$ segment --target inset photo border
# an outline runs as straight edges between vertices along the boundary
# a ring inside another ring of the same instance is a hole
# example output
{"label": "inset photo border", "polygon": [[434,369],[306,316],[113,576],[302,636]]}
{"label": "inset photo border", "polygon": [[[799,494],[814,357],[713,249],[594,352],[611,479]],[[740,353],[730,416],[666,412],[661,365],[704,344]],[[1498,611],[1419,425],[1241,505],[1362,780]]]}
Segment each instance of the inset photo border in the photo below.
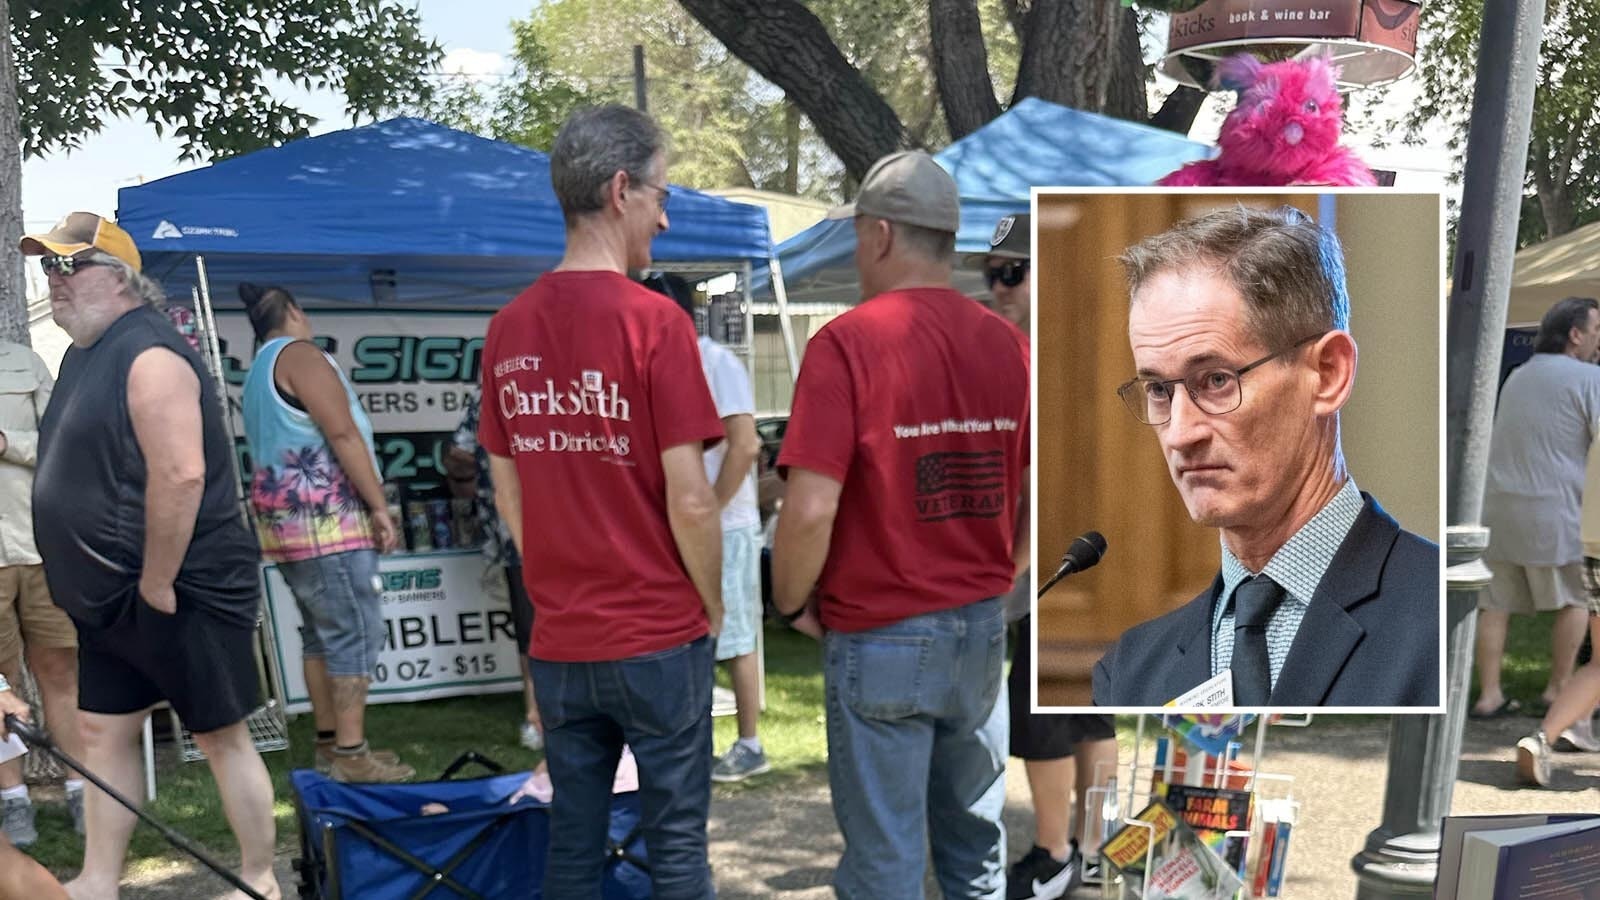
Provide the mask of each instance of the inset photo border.
{"label": "inset photo border", "polygon": [[[1234,587],[1256,572],[1285,583],[1264,635],[1272,682],[1266,703],[1239,700],[1224,707],[1284,713],[1440,713],[1444,710],[1443,431],[1444,200],[1441,194],[1377,189],[1040,188],[1033,195],[1034,588],[1047,584],[1076,537],[1097,530],[1108,546],[1097,565],[1066,576],[1034,603],[1032,709],[1037,712],[1221,712],[1212,701],[1264,689],[1225,665],[1236,645],[1255,656],[1261,637],[1235,636]],[[1276,304],[1284,297],[1313,298],[1343,280],[1348,300],[1348,330],[1306,325],[1317,314]],[[1234,369],[1239,407],[1213,415],[1195,401],[1196,377],[1227,387],[1229,374]],[[1135,408],[1174,417],[1157,427],[1141,421]],[[1224,683],[1230,688],[1202,702],[1194,692]],[[1242,293],[1233,283],[1243,277],[1259,287]],[[1139,291],[1130,289],[1130,269],[1139,269]]]}

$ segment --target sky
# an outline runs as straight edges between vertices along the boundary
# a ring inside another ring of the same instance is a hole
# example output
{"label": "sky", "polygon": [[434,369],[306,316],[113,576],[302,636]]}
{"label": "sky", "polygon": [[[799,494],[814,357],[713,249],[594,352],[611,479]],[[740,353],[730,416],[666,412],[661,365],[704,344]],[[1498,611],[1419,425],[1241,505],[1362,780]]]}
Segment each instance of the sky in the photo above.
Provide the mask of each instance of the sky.
{"label": "sky", "polygon": [[[82,148],[24,161],[22,189],[23,217],[26,227],[48,227],[68,211],[85,210],[111,215],[115,211],[117,189],[198,167],[204,163],[180,163],[181,144],[170,137],[163,139],[143,120],[110,119],[100,133],[84,139]],[[472,0],[472,15],[464,15],[461,0],[419,0],[424,32],[438,40],[446,50],[445,70],[481,74],[499,71],[513,47],[509,23],[514,19],[527,16],[538,0]],[[281,93],[285,99],[322,120],[312,128],[314,135],[351,126],[353,122],[344,114],[342,96],[330,91],[312,92],[288,86]]]}
{"label": "sky", "polygon": [[[27,229],[48,228],[68,211],[87,210],[112,215],[116,210],[116,190],[204,165],[179,162],[180,143],[170,137],[163,139],[143,120],[113,119],[97,134],[84,139],[82,148],[24,162],[22,189],[23,215]],[[441,43],[445,51],[445,71],[486,76],[507,69],[512,43],[509,22],[528,15],[539,0],[473,0],[471,15],[464,15],[461,0],[419,0],[423,30]],[[1399,148],[1361,153],[1373,167],[1402,170],[1402,186],[1424,190],[1445,187],[1447,159],[1441,148]],[[280,95],[321,120],[311,130],[317,134],[354,125],[344,112],[342,98],[333,92],[310,92],[286,85]],[[1231,104],[1221,96],[1209,102],[1190,133],[1194,139],[1213,143],[1221,118]],[[1401,111],[1413,102],[1416,81],[1409,79],[1390,91],[1384,108]],[[1351,134],[1346,141],[1357,147],[1364,146],[1360,134]],[[1162,78],[1159,90],[1168,90],[1173,83]],[[1361,102],[1358,94],[1347,103]]]}

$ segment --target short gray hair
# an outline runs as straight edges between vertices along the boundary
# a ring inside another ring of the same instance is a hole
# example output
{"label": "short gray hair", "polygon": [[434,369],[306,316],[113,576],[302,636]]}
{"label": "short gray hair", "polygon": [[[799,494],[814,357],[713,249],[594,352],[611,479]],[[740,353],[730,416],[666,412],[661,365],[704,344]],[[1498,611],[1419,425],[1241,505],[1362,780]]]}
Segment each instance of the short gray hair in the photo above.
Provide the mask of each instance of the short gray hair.
{"label": "short gray hair", "polygon": [[1225,274],[1244,300],[1247,324],[1264,348],[1281,350],[1307,337],[1334,329],[1348,330],[1349,306],[1343,253],[1336,236],[1296,208],[1285,206],[1269,211],[1236,206],[1183,222],[1126,250],[1120,257],[1129,281],[1130,294],[1136,294],[1147,281],[1159,274],[1212,264]]}
{"label": "short gray hair", "polygon": [[128,263],[119,257],[98,249],[91,249],[82,256],[87,261],[108,266],[117,269],[121,274],[128,293],[132,297],[159,310],[165,306],[165,291],[158,283],[137,271]]}
{"label": "short gray hair", "polygon": [[665,135],[648,115],[628,107],[613,104],[576,111],[564,123],[553,144],[550,156],[551,181],[568,226],[579,217],[604,208],[602,188],[620,169],[635,183],[645,183],[651,160],[665,149]]}
{"label": "short gray hair", "polygon": [[954,256],[956,236],[954,233],[898,222],[891,221],[890,224],[902,244],[917,255],[934,262],[950,262]]}

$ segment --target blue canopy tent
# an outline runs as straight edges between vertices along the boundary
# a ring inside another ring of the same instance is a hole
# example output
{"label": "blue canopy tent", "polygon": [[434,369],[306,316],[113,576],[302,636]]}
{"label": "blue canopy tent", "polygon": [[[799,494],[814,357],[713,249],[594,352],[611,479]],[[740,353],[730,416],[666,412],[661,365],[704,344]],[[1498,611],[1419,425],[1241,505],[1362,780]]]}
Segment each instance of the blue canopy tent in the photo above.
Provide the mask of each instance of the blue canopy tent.
{"label": "blue canopy tent", "polygon": [[[204,256],[212,282],[265,281],[286,286],[309,305],[497,308],[558,260],[564,247],[563,219],[550,182],[548,155],[535,150],[482,138],[414,118],[398,118],[293,142],[119,191],[118,220],[140,245],[147,273],[161,281],[171,296],[187,298],[196,280],[195,256]],[[670,229],[653,243],[654,257],[667,263],[718,264],[695,267],[707,271],[745,271],[747,263],[769,260],[772,249],[765,210],[676,187],[669,205]]]}
{"label": "blue canopy tent", "polygon": [[[956,246],[960,254],[986,251],[996,222],[1004,215],[1029,210],[1031,189],[1036,186],[1147,186],[1184,163],[1209,156],[1212,148],[1165,130],[1064,107],[1035,98],[1026,98],[987,124],[933,156],[955,178],[961,198],[961,225]],[[780,244],[777,250],[788,302],[852,303],[860,299],[853,265],[854,235],[850,221],[823,221]]]}

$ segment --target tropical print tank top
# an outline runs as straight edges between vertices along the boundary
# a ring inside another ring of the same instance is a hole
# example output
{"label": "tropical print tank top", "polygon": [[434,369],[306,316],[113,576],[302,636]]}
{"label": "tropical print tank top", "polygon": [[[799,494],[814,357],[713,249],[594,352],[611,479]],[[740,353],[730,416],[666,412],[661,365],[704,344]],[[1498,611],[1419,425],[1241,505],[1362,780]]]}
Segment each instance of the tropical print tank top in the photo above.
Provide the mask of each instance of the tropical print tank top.
{"label": "tropical print tank top", "polygon": [[[275,562],[297,561],[375,546],[373,531],[366,507],[316,424],[307,413],[288,403],[274,383],[273,373],[278,357],[292,339],[279,337],[262,345],[246,378],[243,394],[243,418],[253,466],[250,496],[264,559]],[[326,359],[336,370],[348,396],[351,414],[371,454],[373,445],[371,425],[349,382],[332,357]]]}

